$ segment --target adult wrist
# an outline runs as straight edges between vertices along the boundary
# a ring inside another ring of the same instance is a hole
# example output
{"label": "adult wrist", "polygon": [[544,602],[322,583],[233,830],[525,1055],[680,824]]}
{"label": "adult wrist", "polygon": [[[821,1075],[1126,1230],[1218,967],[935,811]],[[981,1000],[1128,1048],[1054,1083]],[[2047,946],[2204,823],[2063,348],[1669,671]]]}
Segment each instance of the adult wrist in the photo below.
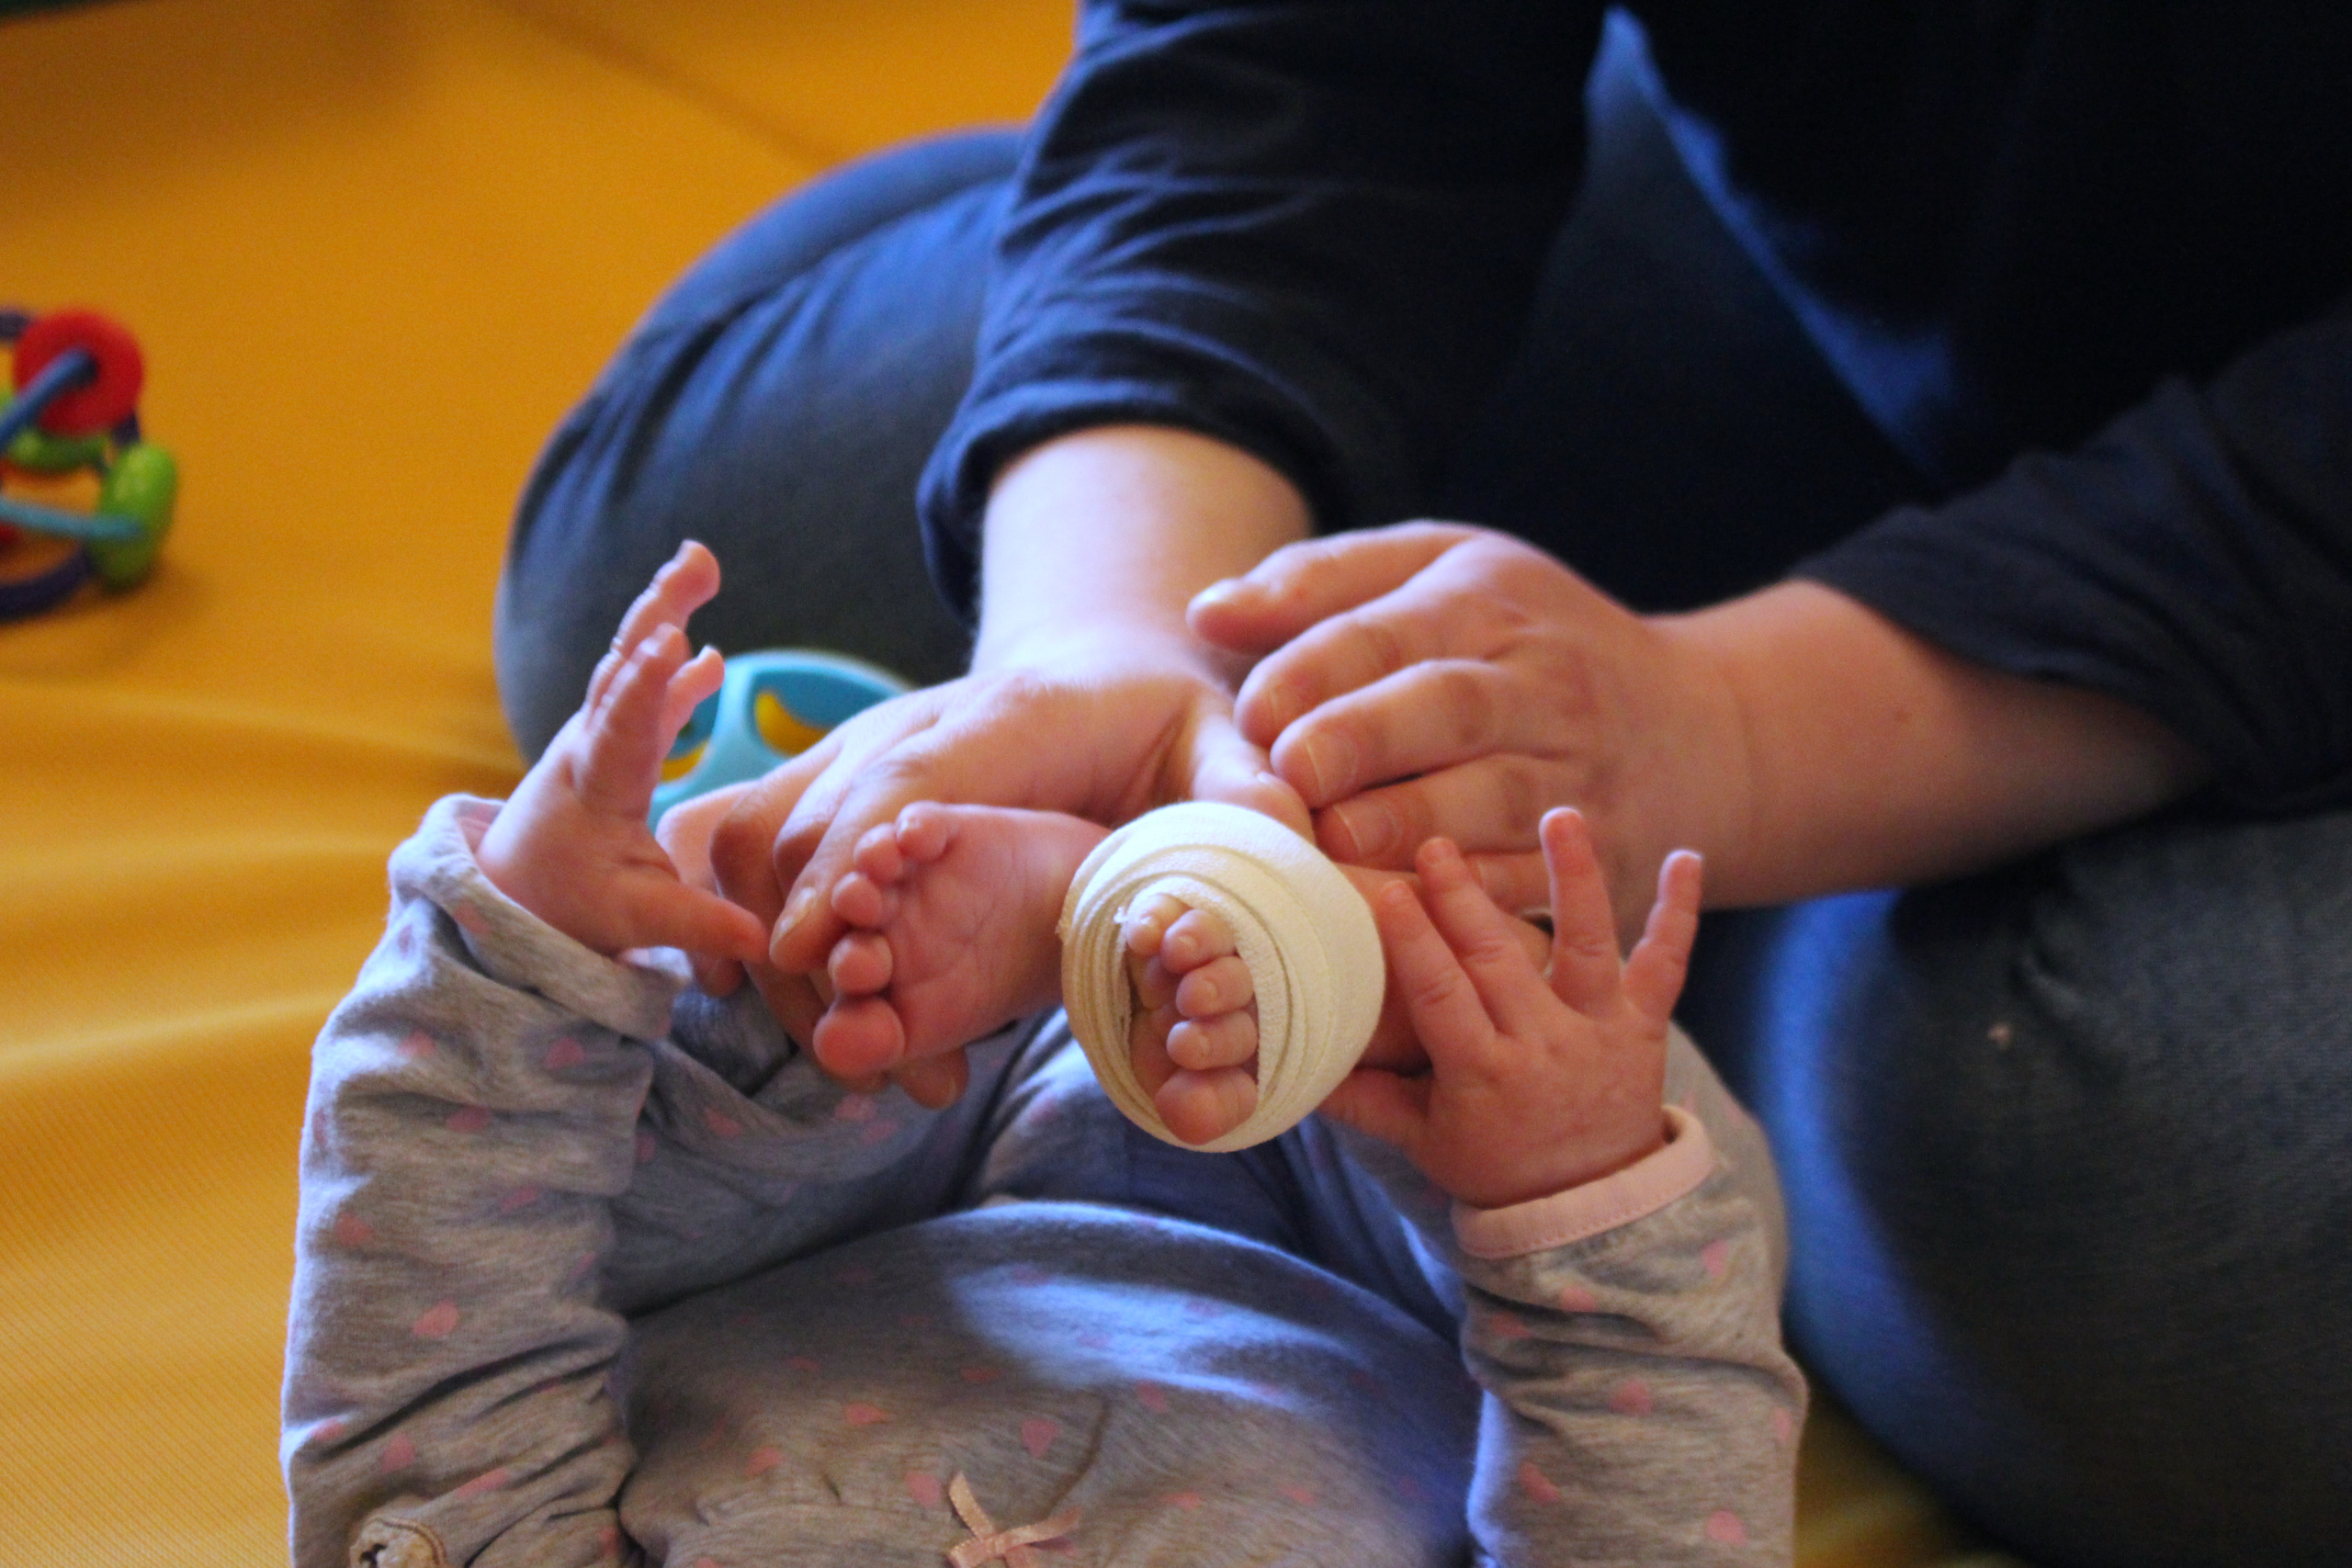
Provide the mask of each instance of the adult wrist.
{"label": "adult wrist", "polygon": [[1705,859],[1705,902],[1717,907],[1752,901],[1744,893],[1757,841],[1758,739],[1736,640],[1724,638],[1712,610],[1643,617],[1656,648],[1664,709],[1648,727],[1643,743],[1646,758],[1623,804],[1626,852],[1611,863],[1611,879],[1629,942],[1645,919],[1658,867],[1675,849],[1697,850]]}
{"label": "adult wrist", "polygon": [[997,629],[977,643],[971,667],[975,674],[995,674],[1018,670],[1051,670],[1065,675],[1094,675],[1114,669],[1156,668],[1181,671],[1224,683],[1227,658],[1193,638],[1182,627],[1156,624],[1151,616],[1108,614],[1070,615],[1057,619],[1032,618],[1017,626]]}
{"label": "adult wrist", "polygon": [[1736,855],[1710,855],[1710,891],[1723,902],[1775,902],[1859,887],[1905,886],[1972,873],[2075,835],[2125,820],[2187,793],[2205,777],[2206,762],[2154,718],[2117,699],[2079,687],[2007,674],[1952,655],[1833,587],[1792,580],[1682,618],[1681,634],[1702,648],[1730,690],[1743,739],[1747,831]]}
{"label": "adult wrist", "polygon": [[1186,628],[1185,611],[1192,596],[1209,583],[1250,570],[1275,548],[1308,532],[1306,503],[1287,479],[1246,451],[1193,433],[1154,426],[1105,426],[1076,432],[1035,447],[1003,468],[991,491],[984,525],[980,621],[973,668],[983,671],[1033,662],[1042,653],[1059,659],[1096,649],[1158,645],[1207,672],[1224,670],[1224,658],[1198,646]]}

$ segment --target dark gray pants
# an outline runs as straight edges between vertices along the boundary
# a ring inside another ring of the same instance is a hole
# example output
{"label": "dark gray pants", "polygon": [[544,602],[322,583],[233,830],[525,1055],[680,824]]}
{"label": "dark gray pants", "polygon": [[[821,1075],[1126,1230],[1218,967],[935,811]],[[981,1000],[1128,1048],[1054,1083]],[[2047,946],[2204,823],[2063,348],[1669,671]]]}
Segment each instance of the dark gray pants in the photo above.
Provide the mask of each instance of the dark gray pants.
{"label": "dark gray pants", "polygon": [[[2054,1567],[2345,1562],[2352,1547],[2352,816],[2248,827],[2176,818],[2083,843],[1970,884],[1712,920],[1689,1021],[1780,1146],[1795,1247],[1791,1329],[1815,1372],[1884,1441],[1990,1533]],[[682,536],[717,548],[729,585],[695,630],[726,649],[806,644],[862,655],[922,682],[960,671],[966,637],[925,585],[911,503],[916,476],[967,379],[988,232],[1018,144],[1009,132],[918,145],[849,168],[772,209],[715,251],[658,305],[550,445],[522,503],[498,610],[499,679],[517,739],[535,753],[573,706],[621,609]],[[1696,604],[1744,590],[1926,486],[1869,423],[1681,174],[1655,121],[1606,72],[1595,83],[1596,141],[1584,202],[1560,239],[1521,355],[1460,454],[1440,512],[1519,531],[1643,608]]]}

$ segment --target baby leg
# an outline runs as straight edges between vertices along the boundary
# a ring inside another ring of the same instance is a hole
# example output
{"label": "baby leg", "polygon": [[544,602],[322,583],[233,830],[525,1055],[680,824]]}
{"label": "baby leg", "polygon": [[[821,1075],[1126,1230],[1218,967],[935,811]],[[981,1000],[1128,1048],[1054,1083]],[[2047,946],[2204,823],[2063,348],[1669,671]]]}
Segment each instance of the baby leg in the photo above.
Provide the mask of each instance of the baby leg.
{"label": "baby leg", "polygon": [[1172,896],[1160,895],[1128,914],[1122,932],[1137,1003],[1130,1036],[1133,1066],[1170,1131],[1189,1144],[1204,1144],[1239,1126],[1257,1106],[1258,1013],[1251,977],[1225,923],[1208,910],[1189,908]]}
{"label": "baby leg", "polygon": [[1069,879],[1105,830],[1070,816],[1005,808],[916,803],[859,841],[851,872],[833,889],[832,908],[853,929],[836,944],[827,965],[837,996],[815,1032],[816,1054],[830,1071],[851,1077],[959,1048],[1028,1013],[1049,1008],[1059,998],[1060,953],[1056,930]]}

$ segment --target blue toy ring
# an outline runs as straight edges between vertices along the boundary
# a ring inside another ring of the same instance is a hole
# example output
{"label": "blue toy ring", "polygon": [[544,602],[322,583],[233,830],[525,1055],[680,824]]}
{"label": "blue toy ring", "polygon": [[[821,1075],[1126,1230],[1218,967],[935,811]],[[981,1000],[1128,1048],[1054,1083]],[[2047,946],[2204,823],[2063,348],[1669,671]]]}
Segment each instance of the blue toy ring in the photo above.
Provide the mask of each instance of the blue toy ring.
{"label": "blue toy ring", "polygon": [[650,819],[655,822],[673,807],[712,790],[761,776],[817,742],[832,728],[862,710],[912,688],[887,670],[845,656],[808,649],[775,649],[729,656],[721,689],[696,708],[663,766],[665,780],[653,793]]}

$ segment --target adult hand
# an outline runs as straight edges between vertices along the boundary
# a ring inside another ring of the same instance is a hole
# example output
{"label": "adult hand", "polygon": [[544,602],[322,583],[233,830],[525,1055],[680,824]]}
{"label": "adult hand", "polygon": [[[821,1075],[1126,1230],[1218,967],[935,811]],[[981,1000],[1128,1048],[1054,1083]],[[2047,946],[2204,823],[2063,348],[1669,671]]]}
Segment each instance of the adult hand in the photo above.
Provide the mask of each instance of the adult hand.
{"label": "adult hand", "polygon": [[1668,847],[1690,846],[1707,856],[1712,899],[1734,907],[1954,877],[2133,817],[2188,794],[2211,775],[2211,762],[2141,708],[2086,688],[2007,674],[1955,657],[1826,584],[1791,580],[1689,615],[1635,616],[1532,547],[1476,528],[1425,523],[1292,547],[1194,601],[1191,623],[1204,640],[1242,654],[1271,650],[1241,691],[1237,719],[1316,811],[1318,840],[1337,858],[1398,866],[1429,836],[1448,836],[1473,851],[1519,848],[1551,805],[1578,806],[1591,824],[1626,938],[1641,916],[1626,891],[1649,886]]}
{"label": "adult hand", "polygon": [[1189,624],[1203,640],[1238,654],[1265,654],[1241,689],[1236,716],[1243,738],[1269,747],[1275,770],[1314,809],[1317,841],[1336,860],[1403,870],[1427,839],[1444,836],[1478,855],[1514,854],[1510,866],[1487,865],[1487,888],[1510,908],[1542,902],[1536,826],[1548,807],[1572,804],[1591,822],[1623,934],[1638,932],[1657,869],[1670,847],[1691,844],[1713,855],[1743,831],[1746,767],[1739,706],[1717,663],[1667,620],[1636,617],[1543,552],[1501,534],[1460,525],[1419,523],[1295,544],[1273,553],[1246,576],[1213,586],[1192,603]]}
{"label": "adult hand", "polygon": [[773,926],[770,960],[778,972],[816,973],[843,928],[827,899],[861,835],[920,799],[1063,810],[1113,826],[1156,805],[1188,798],[1218,799],[1267,811],[1307,831],[1306,809],[1232,724],[1233,661],[1195,641],[1184,626],[1183,606],[1203,584],[1248,567],[1306,529],[1305,503],[1284,478],[1250,455],[1181,430],[1105,426],[1056,438],[1009,464],[992,489],[983,536],[982,617],[971,676],[870,709],[745,794],[716,830],[710,854],[719,886]]}
{"label": "adult hand", "polygon": [[709,858],[719,888],[773,927],[769,961],[778,973],[817,972],[844,927],[823,896],[847,869],[858,837],[915,801],[934,800],[1057,810],[1115,825],[1158,805],[1188,798],[1219,799],[1267,811],[1306,831],[1306,812],[1289,790],[1267,772],[1263,752],[1233,728],[1230,693],[1186,649],[1134,639],[1116,649],[1069,650],[1047,663],[978,674],[880,704],[841,727],[818,746],[741,793],[712,835]]}

